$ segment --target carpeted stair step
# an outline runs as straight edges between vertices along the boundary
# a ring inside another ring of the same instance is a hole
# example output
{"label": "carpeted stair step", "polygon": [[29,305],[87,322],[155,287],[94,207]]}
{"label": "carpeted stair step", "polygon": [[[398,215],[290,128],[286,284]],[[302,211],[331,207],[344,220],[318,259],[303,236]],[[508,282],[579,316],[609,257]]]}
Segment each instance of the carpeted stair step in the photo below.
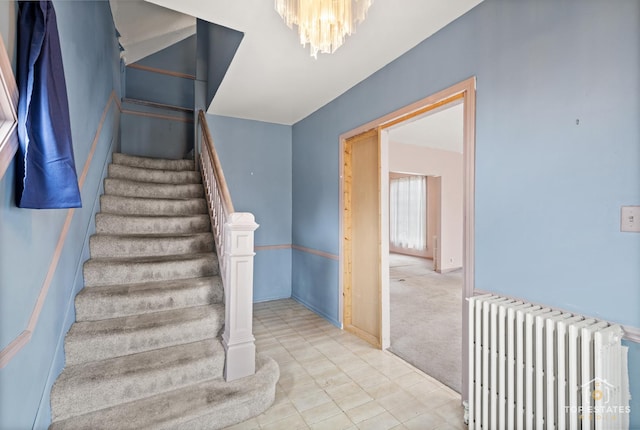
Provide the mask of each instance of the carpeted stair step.
{"label": "carpeted stair step", "polygon": [[75,297],[76,321],[92,321],[143,314],[223,302],[223,288],[220,276],[208,277],[169,281],[105,286],[85,288]]}
{"label": "carpeted stair step", "polygon": [[188,385],[222,377],[224,364],[224,350],[220,341],[214,338],[201,341],[120,357],[65,368],[53,387],[51,400],[52,416],[54,420],[63,420],[76,415],[81,415],[101,409],[182,388]]}
{"label": "carpeted stair step", "polygon": [[114,234],[118,235],[131,234],[178,234],[189,233],[210,232],[211,229],[209,216],[204,214],[191,215],[187,216],[129,216],[114,214],[102,213],[98,213],[95,218],[96,222],[96,232],[100,234]]}
{"label": "carpeted stair step", "polygon": [[129,181],[131,180],[106,178],[104,181],[104,193],[110,195],[115,195],[129,197],[158,198],[163,198],[167,199],[174,198],[178,199],[191,198],[203,198],[204,192],[202,184],[159,184],[147,182]]}
{"label": "carpeted stair step", "polygon": [[66,367],[74,365],[128,355],[198,341],[217,336],[224,324],[224,307],[221,303],[202,306],[97,321],[77,322],[72,325],[65,339]]}
{"label": "carpeted stair step", "polygon": [[255,375],[227,383],[220,379],[206,382],[136,401],[78,416],[66,420],[53,423],[49,430],[120,429],[124,430],[143,429],[162,429],[217,430],[244,421],[265,411],[275,400],[275,386],[279,377],[278,365],[270,358],[258,356],[257,371]]}
{"label": "carpeted stair step", "polygon": [[107,258],[91,259],[86,262],[83,267],[85,287],[121,284],[125,284],[204,277],[212,276],[218,274],[218,267],[216,254],[211,253],[177,255],[133,258]]}
{"label": "carpeted stair step", "polygon": [[115,153],[104,183],[105,194],[100,198],[101,212],[95,215],[96,233],[90,239],[90,258],[83,266],[85,288],[75,297],[76,319],[64,339],[65,367],[51,391],[52,429],[220,429],[242,422],[263,412],[273,403],[279,372],[276,361],[258,356],[256,374],[228,383],[222,379],[225,355],[221,334],[225,321],[224,294],[203,186],[192,160],[162,160]]}
{"label": "carpeted stair step", "polygon": [[208,212],[206,201],[202,198],[174,199],[145,198],[137,197],[128,197],[104,194],[100,197],[101,211],[105,213],[110,213],[128,215],[178,215],[201,214],[207,214]]}
{"label": "carpeted stair step", "polygon": [[137,257],[171,255],[193,253],[214,252],[214,240],[211,232],[202,233],[167,235],[124,235],[98,234],[90,236],[90,253],[93,258],[110,258]]}
{"label": "carpeted stair step", "polygon": [[113,159],[112,157],[113,164],[117,164],[135,167],[151,169],[180,171],[181,170],[188,170],[195,171],[195,164],[193,160],[176,160],[160,159],[135,156],[119,153],[113,153]]}
{"label": "carpeted stair step", "polygon": [[176,184],[201,183],[201,177],[200,172],[189,170],[159,170],[147,168],[134,167],[126,165],[116,164],[110,164],[108,168],[108,177],[116,179],[123,179],[141,182],[164,183]]}

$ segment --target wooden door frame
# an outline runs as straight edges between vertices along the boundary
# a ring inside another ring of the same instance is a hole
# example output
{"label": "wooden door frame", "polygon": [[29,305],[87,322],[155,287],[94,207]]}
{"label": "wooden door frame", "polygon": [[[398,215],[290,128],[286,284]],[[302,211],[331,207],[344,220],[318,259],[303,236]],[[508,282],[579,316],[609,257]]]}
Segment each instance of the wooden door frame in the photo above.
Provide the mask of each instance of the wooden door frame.
{"label": "wooden door frame", "polygon": [[[352,324],[351,305],[351,279],[345,275],[341,284],[343,304],[341,307],[342,311],[341,319],[342,327],[351,332],[375,346],[379,348],[383,346],[381,339]],[[380,177],[381,167],[380,162],[381,158],[380,131],[375,127],[368,130],[345,139],[343,143],[342,160],[342,178],[348,177],[353,170],[352,165],[352,145],[348,145],[351,139],[366,135],[376,136],[377,163],[376,167],[377,175],[377,187],[376,192],[379,202],[381,198]],[[343,227],[351,224],[350,218],[352,211],[348,210],[348,206],[342,204],[341,225],[344,231],[342,246],[343,253],[343,260],[341,260],[343,267],[351,267],[352,259],[351,245],[352,243],[351,231]],[[377,265],[378,275],[378,279],[381,280],[383,275],[381,257],[382,253],[381,244],[379,242],[377,251],[378,257]],[[377,219],[377,225],[376,229],[380,232],[382,227],[381,220],[380,205],[378,208],[378,213],[374,215]],[[346,187],[342,187],[341,197],[343,202],[351,200],[347,192]],[[381,334],[383,325],[378,314],[378,332]],[[384,301],[378,291],[378,304]]]}
{"label": "wooden door frame", "polygon": [[350,138],[377,127],[380,155],[380,209],[381,243],[379,248],[381,252],[380,320],[382,325],[381,334],[381,349],[390,347],[390,325],[388,259],[389,246],[388,215],[389,217],[388,198],[389,153],[388,128],[435,109],[458,99],[463,99],[464,129],[463,133],[464,217],[463,236],[464,240],[463,261],[462,333],[462,400],[466,400],[468,385],[467,377],[468,359],[468,298],[474,295],[475,270],[475,154],[476,78],[474,76],[420,100],[340,135],[340,161],[339,174],[340,182],[339,269],[339,319],[344,328],[344,291],[345,265],[344,240],[345,236],[344,221],[344,192],[345,188],[344,173],[345,141]]}

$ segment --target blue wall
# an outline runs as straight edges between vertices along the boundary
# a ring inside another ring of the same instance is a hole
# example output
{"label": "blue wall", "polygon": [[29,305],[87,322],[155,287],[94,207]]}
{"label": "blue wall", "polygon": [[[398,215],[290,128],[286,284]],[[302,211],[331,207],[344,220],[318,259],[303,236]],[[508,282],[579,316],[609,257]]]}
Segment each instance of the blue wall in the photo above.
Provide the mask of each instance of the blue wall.
{"label": "blue wall", "polygon": [[[194,131],[192,113],[157,107],[143,106],[125,101],[123,105],[122,128],[122,151],[127,154],[162,158],[177,159],[185,157],[193,147]],[[196,68],[196,36],[194,35],[136,62],[135,64],[170,72],[175,72],[191,75],[192,78],[177,77],[131,67],[126,67],[126,98],[152,102],[191,110],[194,106],[194,83]]]}
{"label": "blue wall", "polygon": [[[581,0],[561,1],[487,0],[323,108],[293,126],[293,244],[336,254],[339,246],[339,139],[340,134],[472,76],[477,76],[476,163],[476,288],[514,296],[640,328],[640,235],[620,232],[620,205],[640,205],[640,97],[640,3],[636,0]],[[338,279],[316,279],[314,273],[333,273],[333,262],[321,260],[293,262],[293,296],[309,298],[312,308],[330,308],[331,318],[338,319]],[[640,384],[636,371],[632,387],[635,399],[640,398]],[[630,367],[640,367],[636,352]],[[635,421],[640,427],[640,411],[636,410]]]}
{"label": "blue wall", "polygon": [[629,362],[629,369],[630,389],[632,397],[630,402],[631,414],[631,423],[630,428],[631,430],[640,429],[640,348],[640,343],[636,343],[628,341],[623,341],[623,344],[629,348],[629,354],[628,358]]}
{"label": "blue wall", "polygon": [[[136,99],[143,100],[191,109],[193,105],[194,94],[193,79],[173,76],[135,68],[126,67],[126,97]],[[134,64],[153,68],[165,71],[190,75],[195,77],[196,57],[196,36],[194,35],[140,60]]]}
{"label": "blue wall", "polygon": [[336,284],[339,274],[339,264],[337,260],[329,258],[297,249],[292,249],[292,297],[309,308],[321,315],[337,327],[341,327],[338,314],[339,304],[339,295],[332,286]]}
{"label": "blue wall", "polygon": [[286,245],[284,249],[258,250],[255,259],[254,288],[254,302],[291,297],[291,291],[291,239],[292,212],[291,141],[291,127],[263,122],[212,115],[207,115],[208,124],[221,162],[234,204],[234,209],[238,212],[250,212],[254,214],[259,227],[255,234],[255,246],[259,247],[263,246]]}
{"label": "blue wall", "polygon": [[199,19],[197,20],[196,67],[197,88],[196,93],[196,108],[207,111],[227,71],[244,36],[242,32]]}
{"label": "blue wall", "polygon": [[195,34],[162,50],[139,60],[135,64],[173,72],[181,73],[195,76],[196,70],[195,58],[196,52],[196,36]]}
{"label": "blue wall", "polygon": [[[93,229],[93,216],[96,210],[105,166],[113,149],[118,147],[118,132],[119,112],[113,102],[105,120],[82,192],[83,208],[75,211],[66,241],[39,320],[30,343],[4,368],[0,370],[0,429],[46,428],[50,421],[49,398],[50,388],[64,365],[63,338],[74,318],[73,297],[82,286],[82,263],[87,257],[87,240]],[[83,170],[101,117],[112,91],[120,88],[119,54],[110,10],[108,2],[77,2],[55,1],[67,84],[75,158],[78,174]],[[44,280],[67,213],[67,210],[28,210],[16,208],[14,204],[15,166],[11,165],[0,182],[0,297],[0,348],[4,348],[25,329]]]}
{"label": "blue wall", "polygon": [[125,101],[122,103],[121,136],[121,141],[122,152],[126,154],[169,159],[179,159],[187,157],[193,146],[194,135],[193,118],[193,112],[180,112],[167,109],[141,105]]}
{"label": "blue wall", "polygon": [[[293,214],[292,237],[294,245],[335,255],[339,252],[339,135],[349,128],[334,129],[342,121],[329,108],[339,101],[335,101],[306,119],[293,126],[292,166],[293,180]],[[299,301],[322,315],[334,324],[340,327],[339,290],[339,264],[337,260],[294,249],[292,271],[292,296]],[[358,120],[360,124],[367,122]]]}

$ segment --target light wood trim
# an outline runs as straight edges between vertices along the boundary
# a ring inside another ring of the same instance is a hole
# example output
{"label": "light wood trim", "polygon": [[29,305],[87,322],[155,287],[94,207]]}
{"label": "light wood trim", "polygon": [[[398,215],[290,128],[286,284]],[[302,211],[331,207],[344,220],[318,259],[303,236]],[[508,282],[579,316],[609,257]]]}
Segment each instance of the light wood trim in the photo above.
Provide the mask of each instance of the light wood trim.
{"label": "light wood trim", "polygon": [[352,279],[350,275],[352,271],[352,235],[351,231],[352,225],[352,218],[350,209],[352,205],[351,193],[352,175],[352,145],[346,138],[342,144],[344,157],[342,166],[343,172],[343,179],[341,182],[344,184],[342,192],[343,203],[342,214],[343,216],[341,241],[342,245],[342,262],[343,266],[341,271],[343,288],[342,295],[343,304],[342,308],[343,312],[343,323],[345,329],[352,327]]}
{"label": "light wood trim", "polygon": [[292,245],[291,248],[297,250],[315,255],[323,257],[329,259],[333,260],[337,260],[340,258],[337,255],[314,249],[301,246],[297,245]]}
{"label": "light wood trim", "polygon": [[[472,90],[475,94],[475,76],[468,79],[420,100],[388,114],[378,118],[340,135],[340,140],[342,141],[376,127],[382,126],[389,122],[394,120],[401,116],[409,114],[432,104],[438,103],[444,99],[447,99],[460,93],[466,94]],[[475,96],[474,99],[474,108],[475,106]]]}
{"label": "light wood trim", "polygon": [[376,157],[377,161],[376,172],[376,197],[378,202],[377,225],[378,233],[381,229],[381,190],[380,186],[381,156],[380,134],[378,128],[373,128],[346,139],[343,143],[343,183],[342,192],[343,206],[342,210],[343,218],[342,232],[343,236],[342,246],[343,250],[342,276],[343,292],[342,296],[343,302],[343,316],[344,328],[377,347],[381,347],[382,332],[381,297],[381,235],[376,242],[378,260],[376,266],[378,283],[377,287],[378,297],[378,308],[376,317],[378,328],[378,336],[369,333],[353,325],[353,212],[352,208],[353,190],[353,144],[376,136]]}
{"label": "light wood trim", "polygon": [[345,330],[349,331],[372,345],[377,348],[380,349],[381,346],[380,339],[353,325],[345,323]]}
{"label": "light wood trim", "polygon": [[221,196],[227,213],[233,213],[234,210],[228,187],[222,168],[219,158],[214,146],[204,111],[200,110],[198,115],[201,128],[203,133],[204,141],[208,148],[212,159],[216,179],[220,187]]}
{"label": "light wood trim", "polygon": [[188,123],[193,123],[193,119],[189,118],[183,118],[166,115],[157,114],[145,112],[141,112],[127,109],[122,109],[121,111],[122,113],[134,115],[154,118],[181,122]]}
{"label": "light wood trim", "polygon": [[122,113],[122,105],[121,100],[115,93],[115,91],[113,91],[112,94],[115,102],[120,113]]}
{"label": "light wood trim", "polygon": [[29,343],[32,336],[32,331],[26,330],[21,333],[0,352],[0,369],[4,368],[21,349]]}
{"label": "light wood trim", "polygon": [[146,66],[138,64],[128,64],[127,67],[140,70],[154,73],[161,74],[174,77],[187,79],[192,80],[196,79],[195,75],[179,72],[171,71],[164,69],[157,68],[149,66]]}
{"label": "light wood trim", "polygon": [[255,246],[254,249],[256,251],[278,250],[285,249],[291,249],[293,245],[289,244],[283,244],[279,245],[271,245]]}
{"label": "light wood trim", "polygon": [[[464,102],[463,163],[464,180],[463,209],[465,215],[463,236],[465,243],[463,259],[464,276],[463,281],[463,290],[465,298],[473,296],[475,275],[475,142],[476,132],[475,128],[476,120],[476,82],[474,77],[463,82],[464,86],[464,94],[465,98]],[[464,313],[465,318],[469,313]]]}
{"label": "light wood trim", "polygon": [[383,129],[385,129],[417,117],[446,105],[453,102],[457,100],[463,100],[465,93],[461,92],[450,97],[448,97],[437,102],[411,112],[404,115],[388,122],[386,122],[380,126]]}
{"label": "light wood trim", "polygon": [[35,330],[51,284],[57,268],[59,261],[73,217],[75,210],[73,208],[68,210],[63,226],[46,275],[28,323],[27,331],[32,332]]}
{"label": "light wood trim", "polygon": [[[347,203],[345,196],[346,182],[347,178],[344,168],[347,155],[345,151],[347,139],[376,127],[387,128],[389,124],[400,117],[411,115],[424,109],[431,105],[437,104],[440,108],[442,100],[455,101],[458,94],[464,101],[464,150],[463,157],[465,178],[464,183],[464,230],[463,234],[465,245],[463,260],[464,271],[463,284],[463,296],[467,298],[473,296],[475,277],[475,165],[475,133],[476,77],[471,77],[465,80],[395,111],[364,124],[340,135],[341,178],[340,185],[340,208],[342,216]],[[462,365],[463,373],[462,395],[463,401],[467,399],[468,382],[466,372],[468,365],[468,304],[466,299],[463,303],[463,361]],[[344,292],[347,281],[344,276],[346,272],[346,262],[344,256],[346,255],[345,224],[344,217],[340,224],[340,261],[342,265],[339,275],[339,281],[343,288],[341,299],[346,300]],[[346,316],[343,314],[343,321],[346,326]],[[346,303],[341,308],[346,310]]]}
{"label": "light wood trim", "polygon": [[0,123],[9,124],[9,127],[1,127],[5,130],[6,134],[0,136],[0,179],[2,178],[13,158],[18,148],[17,123],[17,110],[19,94],[16,82],[6,48],[3,40],[0,34],[0,93],[3,93],[0,97]]}
{"label": "light wood trim", "polygon": [[464,183],[463,188],[463,211],[464,215],[463,224],[463,238],[464,242],[463,257],[463,279],[462,348],[463,353],[462,362],[462,401],[468,400],[469,384],[467,370],[469,365],[469,335],[468,331],[469,323],[468,301],[466,299],[473,296],[475,285],[475,141],[476,133],[475,129],[476,99],[476,79],[472,77],[462,83],[465,97],[464,103],[463,160]]}
{"label": "light wood trim", "polygon": [[92,145],[78,182],[80,190],[83,187],[88,171],[91,162],[96,150],[98,141],[108,112],[113,101],[117,100],[117,96],[113,90],[111,95],[103,112],[96,131]]}
{"label": "light wood trim", "polygon": [[123,102],[140,105],[170,110],[192,114],[194,111],[193,109],[172,105],[155,102],[137,99],[131,98],[124,98]]}
{"label": "light wood trim", "polygon": [[382,296],[382,209],[382,168],[381,149],[382,151],[381,139],[382,127],[376,127],[376,148],[377,156],[376,176],[377,198],[377,208],[378,212],[377,217],[377,230],[378,234],[377,247],[377,272],[378,283],[377,287],[378,295],[377,310],[378,336],[375,343],[372,344],[378,348],[381,348],[383,335]]}
{"label": "light wood trim", "polygon": [[[72,207],[68,211],[43,283],[30,317],[27,328],[6,347],[0,353],[0,369],[6,366],[17,353],[28,344],[36,327],[52,281],[58,266],[59,261],[75,211]],[[113,103],[117,103],[117,96],[113,90],[104,109],[93,140],[91,148],[79,180],[79,187],[81,190],[86,178],[108,112]]]}

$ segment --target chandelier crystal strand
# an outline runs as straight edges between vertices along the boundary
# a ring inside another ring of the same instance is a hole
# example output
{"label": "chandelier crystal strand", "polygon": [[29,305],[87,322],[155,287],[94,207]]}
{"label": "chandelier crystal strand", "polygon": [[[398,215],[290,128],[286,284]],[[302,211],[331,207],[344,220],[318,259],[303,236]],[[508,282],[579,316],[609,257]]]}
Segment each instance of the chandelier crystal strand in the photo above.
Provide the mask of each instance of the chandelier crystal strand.
{"label": "chandelier crystal strand", "polygon": [[350,35],[355,32],[356,25],[364,20],[367,11],[374,0],[275,0],[275,9],[291,29],[293,25],[297,25],[300,41],[303,46],[310,45],[311,56],[317,58],[317,52],[328,53],[334,53],[344,42],[345,36]]}

